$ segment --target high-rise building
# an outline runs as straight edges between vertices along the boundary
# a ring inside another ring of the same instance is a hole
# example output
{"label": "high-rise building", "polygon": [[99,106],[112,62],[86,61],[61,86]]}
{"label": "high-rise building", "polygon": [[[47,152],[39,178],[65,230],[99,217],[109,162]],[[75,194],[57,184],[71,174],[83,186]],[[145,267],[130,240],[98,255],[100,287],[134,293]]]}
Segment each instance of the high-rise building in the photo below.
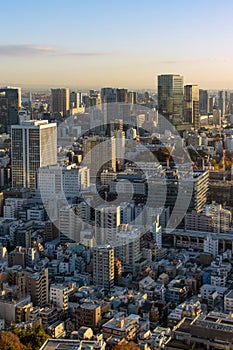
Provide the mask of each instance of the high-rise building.
{"label": "high-rise building", "polygon": [[80,92],[74,92],[74,91],[70,93],[70,109],[76,108],[74,109],[81,107],[82,105],[82,93]]}
{"label": "high-rise building", "polygon": [[218,106],[221,111],[221,115],[224,116],[226,114],[227,110],[227,91],[219,91],[218,96]]}
{"label": "high-rise building", "polygon": [[129,91],[131,92],[128,92],[128,103],[133,104],[137,104],[138,99],[137,92],[133,91]]}
{"label": "high-rise building", "polygon": [[162,115],[169,119],[174,124],[180,123],[183,113],[183,76],[176,74],[167,74],[163,75],[158,75],[158,112]]}
{"label": "high-rise building", "polygon": [[57,127],[56,123],[50,123],[46,120],[42,121],[37,121],[27,121],[22,123],[22,125],[16,125],[12,126],[11,150],[12,150],[12,187],[25,187],[30,188],[33,193],[36,188],[36,173],[40,166],[52,165],[57,163]]}
{"label": "high-rise building", "polygon": [[18,114],[19,108],[21,104],[21,90],[20,88],[12,87],[8,87],[4,88],[0,88],[0,133],[10,133],[11,131],[11,125],[14,125],[19,123],[19,118]]}
{"label": "high-rise building", "polygon": [[199,92],[199,111],[201,115],[207,115],[209,112],[209,98],[208,91],[206,90],[200,89]]}
{"label": "high-rise building", "polygon": [[205,205],[203,209],[203,213],[207,216],[208,216],[212,217],[213,222],[212,223],[213,227],[212,228],[212,232],[218,232],[216,233],[224,232],[228,232],[230,229],[232,221],[232,216],[231,211],[223,208],[221,204],[207,204],[209,205]]}
{"label": "high-rise building", "polygon": [[115,88],[111,88],[107,87],[108,88],[102,88],[101,91],[101,102],[102,104],[107,103],[117,102],[117,93]]}
{"label": "high-rise building", "polygon": [[95,178],[98,171],[106,169],[116,171],[116,138],[113,136],[109,138],[104,137],[94,136],[95,137],[90,137],[84,140],[83,146],[84,154],[83,164],[87,166],[90,170],[90,176]]}
{"label": "high-rise building", "polygon": [[59,220],[60,240],[62,244],[68,241],[73,240],[80,243],[80,231],[84,228],[85,224],[90,222],[90,206],[86,202],[82,202],[78,204],[69,205],[62,207],[59,211]]}
{"label": "high-rise building", "polygon": [[232,115],[233,113],[233,92],[230,93],[229,107],[229,111]]}
{"label": "high-rise building", "polygon": [[134,274],[135,276],[135,270],[137,262],[142,258],[142,254],[140,250],[140,240],[142,236],[142,232],[138,228],[134,227],[130,227],[128,228],[126,224],[125,230],[123,226],[123,230],[117,233],[117,237],[116,238],[117,244],[115,248],[115,257],[119,259],[122,263],[123,271],[126,272],[130,272]]}
{"label": "high-rise building", "polygon": [[107,243],[114,242],[116,238],[116,234],[119,226],[120,224],[120,206],[110,205],[101,205],[96,207],[95,212],[95,224],[96,238],[97,244],[101,245]]}
{"label": "high-rise building", "polygon": [[117,287],[120,283],[120,281],[122,273],[122,264],[120,260],[116,258],[114,260],[114,283]]}
{"label": "high-rise building", "polygon": [[114,250],[111,246],[107,245],[109,246],[103,246],[94,248],[93,255],[93,277],[94,283],[95,285],[105,289],[106,290],[110,290],[114,285]]}
{"label": "high-rise building", "polygon": [[27,277],[27,291],[30,296],[31,294],[31,299],[33,303],[34,306],[40,306],[40,307],[44,306],[48,304],[48,270],[47,268],[43,270],[43,271],[30,274]]}
{"label": "high-rise building", "polygon": [[213,109],[217,108],[216,107],[216,100],[215,96],[211,96],[210,95],[208,105],[210,115],[211,114],[213,113]]}
{"label": "high-rise building", "polygon": [[63,117],[67,116],[68,112],[70,108],[70,100],[69,89],[67,88],[60,88],[56,89],[51,89],[52,99],[52,112],[61,114]]}
{"label": "high-rise building", "polygon": [[117,93],[115,88],[102,88],[101,91],[101,102],[102,106],[103,120],[102,124],[106,127],[106,126],[110,120],[114,120],[116,118],[117,112],[117,104],[116,106],[117,98]]}
{"label": "high-rise building", "polygon": [[116,156],[116,158],[120,163],[122,165],[124,164],[125,154],[125,132],[120,130],[117,130],[113,133],[115,137]]}
{"label": "high-rise building", "polygon": [[121,88],[117,88],[116,91],[117,98],[117,102],[121,102],[126,103],[128,102],[128,93],[127,89]]}
{"label": "high-rise building", "polygon": [[185,85],[184,88],[184,121],[194,125],[197,130],[199,127],[199,90],[198,85]]}

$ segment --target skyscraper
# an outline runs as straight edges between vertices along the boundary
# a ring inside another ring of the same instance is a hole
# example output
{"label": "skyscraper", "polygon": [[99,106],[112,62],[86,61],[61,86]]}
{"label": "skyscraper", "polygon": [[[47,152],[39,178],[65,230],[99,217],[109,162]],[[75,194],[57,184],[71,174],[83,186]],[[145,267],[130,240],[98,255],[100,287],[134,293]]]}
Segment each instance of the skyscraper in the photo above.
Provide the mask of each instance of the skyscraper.
{"label": "skyscraper", "polygon": [[101,104],[108,103],[117,102],[117,93],[115,88],[111,88],[107,87],[108,88],[101,88]]}
{"label": "skyscraper", "polygon": [[70,100],[69,89],[67,88],[58,88],[56,89],[51,89],[52,97],[52,112],[55,113],[60,113],[63,117],[67,116],[68,112],[70,108]]}
{"label": "skyscraper", "polygon": [[229,107],[229,111],[232,115],[233,113],[233,92],[231,92],[230,95]]}
{"label": "skyscraper", "polygon": [[126,103],[128,102],[128,93],[127,89],[121,88],[117,88],[116,90],[117,98],[117,102],[121,102]]}
{"label": "skyscraper", "polygon": [[218,106],[221,111],[222,118],[226,113],[227,111],[227,91],[219,91],[218,94]]}
{"label": "skyscraper", "polygon": [[94,248],[93,255],[93,277],[94,283],[95,285],[105,289],[105,290],[109,290],[114,287],[114,250],[111,246],[107,245],[109,246],[103,246]]}
{"label": "skyscraper", "polygon": [[209,112],[209,95],[207,90],[204,90],[200,89],[199,92],[199,111],[201,115],[207,115]]}
{"label": "skyscraper", "polygon": [[131,92],[128,92],[128,102],[131,104],[136,104],[138,99],[137,92],[133,91],[129,91]]}
{"label": "skyscraper", "polygon": [[74,92],[74,91],[70,93],[70,109],[74,108],[78,108],[81,107],[82,103],[82,93],[80,92]]}
{"label": "skyscraper", "polygon": [[102,88],[101,91],[101,99],[103,118],[102,123],[106,133],[110,135],[109,131],[107,129],[107,124],[108,124],[110,120],[114,120],[117,114],[117,104],[116,106],[117,98],[117,93],[115,88]]}
{"label": "skyscraper", "polygon": [[33,193],[36,188],[36,173],[39,167],[49,165],[57,164],[57,127],[56,123],[51,123],[49,124],[47,120],[41,121],[37,121],[26,121],[20,125],[16,125],[12,126],[12,137],[11,141],[12,159],[12,187],[29,187]]}
{"label": "skyscraper", "polygon": [[195,128],[199,128],[199,90],[198,85],[187,85],[185,86],[184,87],[184,121],[190,123],[194,124]]}
{"label": "skyscraper", "polygon": [[158,75],[158,112],[162,115],[169,119],[173,124],[177,124],[181,122],[181,120],[183,113],[183,76],[176,74],[167,74],[163,75]]}
{"label": "skyscraper", "polygon": [[21,89],[19,88],[11,87],[7,87],[5,88],[1,88],[0,91],[0,133],[10,133],[11,131],[11,125],[14,125],[19,123],[18,111],[21,103]]}

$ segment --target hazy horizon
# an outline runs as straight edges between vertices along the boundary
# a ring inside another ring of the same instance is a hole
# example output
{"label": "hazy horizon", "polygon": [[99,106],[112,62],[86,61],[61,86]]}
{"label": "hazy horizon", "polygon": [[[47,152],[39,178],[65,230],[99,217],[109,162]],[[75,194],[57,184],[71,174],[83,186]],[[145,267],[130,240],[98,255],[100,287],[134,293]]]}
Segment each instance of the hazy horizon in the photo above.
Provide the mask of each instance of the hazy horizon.
{"label": "hazy horizon", "polygon": [[9,3],[2,3],[1,8],[3,14],[1,23],[4,31],[0,41],[0,85],[16,85],[28,88],[36,86],[46,88],[61,86],[71,86],[83,89],[91,87],[98,89],[104,86],[127,87],[131,89],[157,89],[157,74],[176,73],[183,75],[185,84],[197,84],[204,89],[233,89],[233,50],[230,39],[233,28],[231,15],[233,8],[233,1],[227,0],[223,3],[213,0],[190,2],[183,0],[168,0],[164,2],[149,0],[144,4],[138,1],[120,0],[116,3],[103,0],[93,3],[89,3],[73,0],[66,1],[62,0],[40,1],[40,3],[13,0]]}

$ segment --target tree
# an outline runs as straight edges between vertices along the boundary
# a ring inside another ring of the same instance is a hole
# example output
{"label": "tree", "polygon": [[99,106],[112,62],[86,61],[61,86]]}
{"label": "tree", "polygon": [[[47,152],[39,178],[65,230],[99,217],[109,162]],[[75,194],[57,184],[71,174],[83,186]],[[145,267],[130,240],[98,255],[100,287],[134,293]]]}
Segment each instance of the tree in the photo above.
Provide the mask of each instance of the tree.
{"label": "tree", "polygon": [[0,331],[0,349],[3,350],[23,350],[23,346],[20,341],[19,337],[10,331]]}
{"label": "tree", "polygon": [[32,330],[30,326],[29,326],[25,328],[27,329],[22,330],[19,334],[19,338],[20,338],[22,344],[25,345],[26,349],[28,350],[32,349],[35,350],[39,350],[40,348],[49,337],[49,336],[44,330],[41,326],[37,327],[36,327],[35,331]]}
{"label": "tree", "polygon": [[138,346],[133,342],[129,342],[125,341],[124,343],[116,345],[113,348],[113,350],[140,350],[140,347]]}

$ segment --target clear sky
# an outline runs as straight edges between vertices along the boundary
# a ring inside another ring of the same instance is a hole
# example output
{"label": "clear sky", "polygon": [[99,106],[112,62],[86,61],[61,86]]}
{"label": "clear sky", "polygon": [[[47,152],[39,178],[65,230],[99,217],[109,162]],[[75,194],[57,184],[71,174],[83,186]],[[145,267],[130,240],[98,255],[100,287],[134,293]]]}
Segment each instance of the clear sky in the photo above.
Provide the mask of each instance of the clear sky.
{"label": "clear sky", "polygon": [[90,87],[115,86],[133,88],[155,88],[157,83],[157,75],[163,73],[178,73],[184,75],[184,83],[197,83],[203,88],[233,88],[233,0],[213,0],[98,0],[12,0],[1,2],[0,73],[0,85],[9,84],[19,85],[62,86]]}

